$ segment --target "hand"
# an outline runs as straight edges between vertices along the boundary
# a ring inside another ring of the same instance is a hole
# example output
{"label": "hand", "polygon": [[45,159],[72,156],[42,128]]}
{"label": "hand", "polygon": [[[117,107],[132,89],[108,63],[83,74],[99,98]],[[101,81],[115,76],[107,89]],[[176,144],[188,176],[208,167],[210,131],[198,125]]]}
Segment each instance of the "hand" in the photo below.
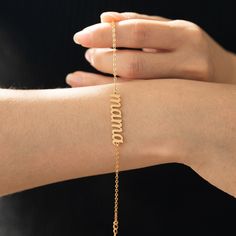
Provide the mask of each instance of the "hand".
{"label": "hand", "polygon": [[[161,17],[143,15],[135,13],[126,13],[106,12],[101,15],[102,22],[88,27],[74,35],[75,42],[89,48],[86,52],[85,56],[92,66],[99,71],[112,74],[112,52],[111,48],[112,43],[111,32],[111,26],[107,23],[113,20],[117,21],[117,47],[127,48],[122,50],[117,50],[117,73],[120,77],[119,81],[124,81],[138,79],[144,79],[175,78],[217,82],[233,83],[232,78],[236,78],[234,75],[236,68],[235,56],[221,47],[205,32],[197,25],[191,22],[183,20],[172,20]],[[69,74],[67,78],[67,83],[74,87],[111,83],[112,81],[111,77],[80,71]]]}
{"label": "hand", "polygon": [[[159,162],[179,162],[187,165],[212,184],[231,195],[236,196],[236,189],[235,184],[236,174],[236,150],[235,146],[236,138],[234,134],[236,114],[235,107],[235,86],[208,82],[236,83],[235,69],[236,67],[235,56],[221,47],[196,25],[190,22],[179,20],[172,21],[164,18],[126,13],[121,14],[105,13],[102,17],[102,23],[86,28],[87,34],[79,33],[74,36],[75,41],[86,47],[92,47],[88,51],[93,53],[86,56],[94,67],[103,72],[112,73],[112,62],[110,46],[111,42],[111,27],[107,22],[113,19],[117,21],[118,46],[143,50],[118,50],[118,69],[119,81],[152,79],[169,78],[173,79],[147,81],[140,84],[138,93],[128,93],[130,97],[126,101],[135,100],[137,94],[137,104],[141,104],[138,97],[145,98],[145,110],[141,111],[146,114],[145,119],[137,119],[145,123],[147,117],[148,123],[145,127],[149,128],[145,144],[152,145],[143,152],[149,157],[144,159],[146,161],[158,156]],[[67,82],[73,87],[112,83],[112,77],[78,71],[68,76]],[[154,100],[160,102],[151,113],[147,113],[148,107],[152,105]],[[122,87],[122,91],[126,88],[135,86],[136,82],[131,82]],[[150,115],[153,115],[153,127],[150,122]],[[205,82],[190,81],[186,80],[200,80]],[[160,97],[156,99],[157,93]],[[172,78],[181,78],[176,80]],[[132,122],[126,123],[132,125]]]}

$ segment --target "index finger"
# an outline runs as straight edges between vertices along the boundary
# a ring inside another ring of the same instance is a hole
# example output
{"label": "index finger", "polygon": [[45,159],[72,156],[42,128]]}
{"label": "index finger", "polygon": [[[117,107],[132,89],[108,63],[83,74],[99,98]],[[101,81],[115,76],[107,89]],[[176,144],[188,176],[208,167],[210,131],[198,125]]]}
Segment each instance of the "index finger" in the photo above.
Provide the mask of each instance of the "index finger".
{"label": "index finger", "polygon": [[[129,19],[122,21],[116,22],[117,42],[117,47],[136,48],[152,48],[172,50],[176,47],[182,35],[180,34],[178,24],[174,24],[173,21],[163,21],[140,19]],[[112,43],[111,31],[111,27],[110,23],[99,23],[94,25],[90,26],[79,32],[74,35],[74,41],[86,47],[91,47],[104,48],[111,47]]]}

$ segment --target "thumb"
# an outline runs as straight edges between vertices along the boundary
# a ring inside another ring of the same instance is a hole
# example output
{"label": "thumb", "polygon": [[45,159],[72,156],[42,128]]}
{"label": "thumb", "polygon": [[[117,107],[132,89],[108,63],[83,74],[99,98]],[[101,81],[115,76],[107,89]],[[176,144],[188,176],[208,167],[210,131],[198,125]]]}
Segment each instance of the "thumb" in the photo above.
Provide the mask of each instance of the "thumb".
{"label": "thumb", "polygon": [[145,19],[152,20],[165,21],[169,21],[170,19],[158,16],[151,16],[143,14],[141,14],[133,12],[124,12],[120,13],[112,11],[107,11],[109,12],[103,12],[100,16],[101,22],[105,22],[118,21],[130,19]]}

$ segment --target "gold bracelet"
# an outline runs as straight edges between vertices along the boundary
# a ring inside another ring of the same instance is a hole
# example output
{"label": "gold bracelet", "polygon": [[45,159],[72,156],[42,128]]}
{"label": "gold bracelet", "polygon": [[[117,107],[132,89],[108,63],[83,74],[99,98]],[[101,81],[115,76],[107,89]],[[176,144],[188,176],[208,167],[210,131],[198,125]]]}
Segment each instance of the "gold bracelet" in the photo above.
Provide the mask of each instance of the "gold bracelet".
{"label": "gold bracelet", "polygon": [[117,81],[116,66],[116,26],[114,21],[113,20],[111,24],[112,30],[112,44],[113,54],[112,58],[113,76],[113,82],[114,86],[113,93],[109,96],[111,96],[110,103],[111,101],[111,115],[112,137],[112,142],[115,147],[115,187],[114,208],[113,233],[113,236],[116,236],[118,233],[118,208],[119,186],[119,163],[120,155],[119,148],[121,143],[123,143],[123,138],[122,131],[123,133],[122,124],[121,99],[121,96],[118,90],[116,82]]}

